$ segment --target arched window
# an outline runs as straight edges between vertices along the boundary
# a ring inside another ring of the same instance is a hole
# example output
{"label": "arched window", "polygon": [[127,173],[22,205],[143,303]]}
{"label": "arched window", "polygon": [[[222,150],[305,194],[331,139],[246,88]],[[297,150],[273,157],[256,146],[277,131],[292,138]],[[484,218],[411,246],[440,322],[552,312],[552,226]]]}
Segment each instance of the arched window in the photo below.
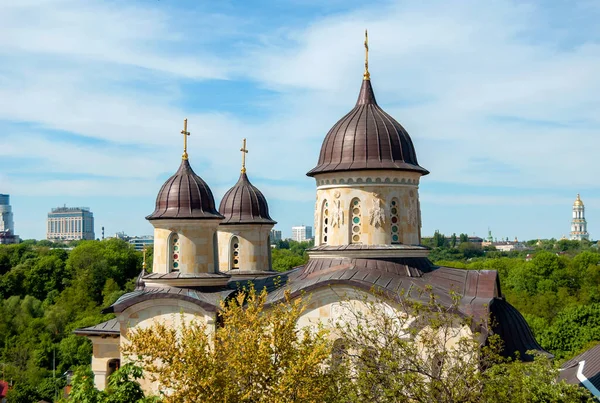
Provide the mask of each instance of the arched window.
{"label": "arched window", "polygon": [[268,262],[267,270],[271,270],[272,268],[272,252],[270,234],[267,239],[268,253]]}
{"label": "arched window", "polygon": [[353,198],[350,204],[350,223],[351,221],[350,230],[350,243],[354,244],[361,243],[361,227],[362,223],[361,208],[361,204],[359,198]]}
{"label": "arched window", "polygon": [[120,368],[120,359],[113,359],[108,361],[107,366],[106,376],[107,380],[110,375]]}
{"label": "arched window", "polygon": [[239,269],[240,267],[239,263],[240,261],[240,245],[238,237],[234,236],[231,240],[230,247],[230,266],[232,270],[235,269]]}
{"label": "arched window", "polygon": [[321,239],[321,244],[327,244],[328,242],[329,220],[329,210],[328,201],[324,200],[322,208],[322,218],[321,233],[322,241]]}
{"label": "arched window", "polygon": [[169,251],[168,255],[169,257],[169,263],[168,272],[176,272],[180,270],[180,264],[181,248],[179,234],[172,232],[169,237],[168,247]]}
{"label": "arched window", "polygon": [[348,353],[345,340],[340,338],[333,343],[332,350],[332,364],[335,368],[340,365],[346,357],[347,353]]}
{"label": "arched window", "polygon": [[218,237],[217,232],[214,232],[213,237],[213,257],[214,271],[215,273],[219,271],[219,262],[218,241]]}
{"label": "arched window", "polygon": [[397,198],[392,198],[390,205],[391,237],[391,244],[400,244],[400,236],[399,213],[399,203]]}

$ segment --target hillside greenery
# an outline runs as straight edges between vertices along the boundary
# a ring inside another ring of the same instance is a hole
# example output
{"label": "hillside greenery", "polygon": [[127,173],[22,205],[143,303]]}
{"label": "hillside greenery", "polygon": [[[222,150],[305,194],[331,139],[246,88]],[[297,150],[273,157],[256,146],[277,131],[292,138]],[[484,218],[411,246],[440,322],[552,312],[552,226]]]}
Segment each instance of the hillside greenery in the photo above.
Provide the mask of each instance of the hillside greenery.
{"label": "hillside greenery", "polygon": [[[13,386],[9,396],[11,402],[52,401],[66,383],[65,372],[90,365],[91,345],[87,339],[73,334],[74,329],[97,324],[113,317],[99,313],[124,293],[133,290],[135,278],[142,268],[142,254],[118,238],[101,241],[84,241],[66,245],[42,241],[26,241],[17,245],[0,245],[0,360],[3,378]],[[490,248],[478,249],[457,235],[455,241],[441,235],[425,240],[432,249],[430,257],[436,264],[471,270],[498,270],[502,293],[525,317],[541,345],[556,356],[559,362],[569,358],[600,341],[600,254],[594,243],[560,240],[534,240],[527,243],[533,250],[521,252],[499,252]],[[278,271],[285,271],[305,263],[308,258],[306,250],[313,245],[309,242],[282,241],[272,251],[273,268]],[[147,252],[148,267],[151,267],[152,249]]]}

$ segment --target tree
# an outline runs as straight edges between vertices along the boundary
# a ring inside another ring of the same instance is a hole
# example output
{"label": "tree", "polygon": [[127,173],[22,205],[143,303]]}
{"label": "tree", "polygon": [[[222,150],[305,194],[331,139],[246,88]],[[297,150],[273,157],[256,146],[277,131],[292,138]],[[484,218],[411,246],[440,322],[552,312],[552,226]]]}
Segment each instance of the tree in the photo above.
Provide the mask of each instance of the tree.
{"label": "tree", "polygon": [[87,367],[79,367],[75,372],[72,381],[72,391],[67,400],[61,400],[61,402],[96,403],[144,403],[159,402],[159,398],[145,396],[138,381],[143,375],[142,369],[130,363],[124,365],[109,377],[107,388],[103,392],[95,389],[93,373]]}
{"label": "tree", "polygon": [[427,290],[420,295],[419,300],[412,300],[402,297],[394,299],[380,293],[376,301],[365,297],[358,309],[356,303],[344,302],[344,309],[349,318],[337,324],[339,348],[333,352],[342,368],[343,378],[351,380],[346,385],[347,401],[359,403],[430,402],[582,402],[593,401],[585,388],[557,381],[558,372],[546,356],[537,355],[534,363],[524,363],[517,360],[503,358],[500,354],[502,346],[500,339],[496,336],[489,337],[484,346],[478,333],[468,331],[479,327],[472,319],[458,314],[459,296],[453,296],[453,303],[449,306],[440,304],[433,293]]}
{"label": "tree", "polygon": [[446,240],[445,236],[438,231],[436,230],[433,237],[432,242],[434,247],[444,247],[446,243]]}
{"label": "tree", "polygon": [[[531,365],[502,358],[499,354],[501,345],[497,336],[489,337],[484,346],[479,334],[469,330],[479,328],[472,320],[457,313],[458,296],[450,306],[439,304],[434,294],[427,290],[414,300],[400,296],[393,298],[373,291],[374,297],[342,301],[343,321],[336,322],[331,333],[320,327],[313,329],[298,329],[297,322],[306,306],[301,298],[292,300],[287,293],[283,302],[265,310],[266,292],[257,293],[251,288],[221,306],[220,325],[212,332],[201,322],[184,323],[178,330],[159,322],[146,329],[135,329],[130,334],[130,342],[123,351],[159,383],[159,389],[171,391],[163,397],[165,402],[210,401],[241,402],[343,402],[347,403],[444,402],[541,402],[546,401],[585,402],[591,397],[583,387],[557,382],[557,371],[546,357],[540,357]],[[332,343],[328,336],[340,337]]]}
{"label": "tree", "polygon": [[195,321],[187,323],[182,319],[181,329],[175,329],[162,323],[156,323],[151,328],[133,330],[129,336],[130,343],[125,346],[123,352],[136,361],[153,380],[159,382],[161,390],[172,390],[171,394],[164,397],[164,402],[205,401],[242,402],[335,402],[338,394],[327,367],[331,350],[326,331],[322,329],[312,332],[308,329],[297,329],[296,322],[307,307],[301,297],[293,300],[287,292],[283,303],[277,303],[265,312],[266,290],[258,293],[252,288],[240,291],[234,299],[221,303],[220,325],[212,334],[204,323]]}
{"label": "tree", "polygon": [[[453,233],[450,240],[450,245],[452,248],[456,247],[457,241],[457,237],[455,233]],[[461,236],[462,238],[462,233]]]}

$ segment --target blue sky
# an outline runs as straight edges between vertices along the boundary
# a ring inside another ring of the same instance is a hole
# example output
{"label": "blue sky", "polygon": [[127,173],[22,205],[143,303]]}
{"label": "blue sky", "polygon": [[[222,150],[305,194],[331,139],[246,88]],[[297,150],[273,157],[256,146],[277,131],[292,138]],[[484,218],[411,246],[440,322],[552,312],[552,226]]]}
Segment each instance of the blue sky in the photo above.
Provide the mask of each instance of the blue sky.
{"label": "blue sky", "polygon": [[248,175],[267,197],[278,228],[289,237],[292,225],[313,223],[315,181],[304,174],[317,162],[320,145],[330,127],[354,105],[362,77],[364,28],[369,28],[371,77],[379,104],[405,126],[414,141],[420,164],[432,172],[420,182],[424,235],[439,231],[484,235],[489,226],[496,237],[547,238],[568,234],[572,201],[578,191],[583,196],[592,239],[600,232],[600,188],[598,184],[600,137],[600,3],[596,1],[370,1],[314,0],[192,1],[0,0],[0,193],[11,193],[16,231],[22,238],[44,238],[46,213],[57,205],[89,206],[95,214],[97,237],[103,225],[108,236],[120,230],[135,236],[153,232],[144,217],[153,211],[154,199],[162,183],[177,169],[180,161],[182,120],[189,118],[189,158],[196,172],[211,186],[217,202],[239,176],[241,138],[248,138]]}

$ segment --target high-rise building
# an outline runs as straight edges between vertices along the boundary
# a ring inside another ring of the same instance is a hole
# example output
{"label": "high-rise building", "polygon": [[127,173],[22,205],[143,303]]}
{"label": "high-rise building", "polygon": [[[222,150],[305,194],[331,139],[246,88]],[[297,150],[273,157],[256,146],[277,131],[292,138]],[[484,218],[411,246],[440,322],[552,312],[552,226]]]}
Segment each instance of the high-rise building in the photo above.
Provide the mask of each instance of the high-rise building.
{"label": "high-rise building", "polygon": [[10,203],[10,196],[7,194],[0,194],[0,244],[11,244],[19,242],[19,237],[14,234],[14,225],[12,209]]}
{"label": "high-rise building", "polygon": [[93,214],[88,207],[65,207],[54,208],[48,213],[47,226],[47,240],[69,241],[74,240],[92,240],[95,238],[94,233],[94,221]]}
{"label": "high-rise building", "polygon": [[312,239],[313,235],[312,232],[312,228],[311,226],[307,226],[301,225],[303,226],[298,226],[292,227],[292,240],[299,242],[307,241],[308,240]]}
{"label": "high-rise building", "polygon": [[282,232],[279,230],[272,229],[270,232],[270,241],[272,244],[278,242],[282,240]]}
{"label": "high-rise building", "polygon": [[577,194],[577,197],[573,205],[572,211],[573,211],[572,215],[571,228],[570,236],[571,240],[578,240],[589,239],[589,234],[587,231],[587,223],[585,217],[585,208],[579,194]]}

